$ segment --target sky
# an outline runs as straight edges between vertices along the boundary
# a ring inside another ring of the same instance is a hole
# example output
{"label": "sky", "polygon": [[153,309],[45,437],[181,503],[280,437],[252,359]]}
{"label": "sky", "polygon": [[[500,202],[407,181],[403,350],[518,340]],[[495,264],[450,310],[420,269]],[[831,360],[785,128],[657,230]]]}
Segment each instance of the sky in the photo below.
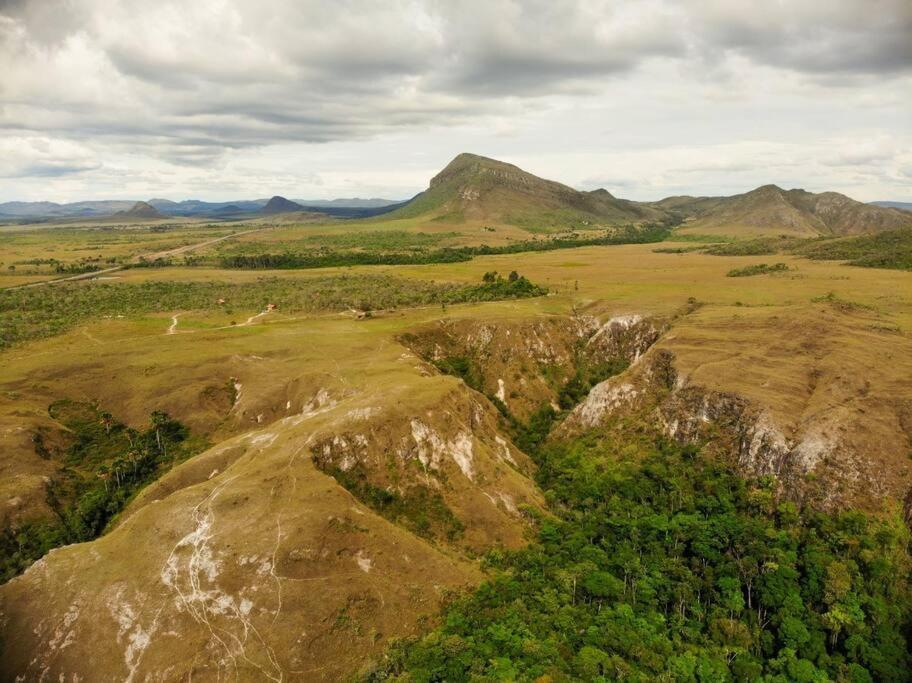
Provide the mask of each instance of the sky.
{"label": "sky", "polygon": [[0,201],[172,198],[221,200],[282,195],[295,198],[374,197],[401,199],[415,195],[456,154],[467,151],[514,163],[531,172],[585,190],[603,187],[621,197],[647,201],[674,194],[729,195],[768,183],[814,191],[837,190],[863,201],[886,199],[912,202],[912,0],[766,0],[635,0],[409,0],[193,0],[0,0]]}

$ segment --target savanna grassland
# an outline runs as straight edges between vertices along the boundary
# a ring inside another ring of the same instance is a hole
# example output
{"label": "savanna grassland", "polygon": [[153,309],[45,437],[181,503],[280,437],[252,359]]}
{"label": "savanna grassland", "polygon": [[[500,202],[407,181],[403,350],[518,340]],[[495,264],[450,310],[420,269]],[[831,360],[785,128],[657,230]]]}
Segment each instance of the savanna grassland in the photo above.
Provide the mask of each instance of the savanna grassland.
{"label": "savanna grassland", "polygon": [[[117,225],[5,226],[2,234],[0,287],[82,274],[87,279],[0,290],[0,499],[3,523],[0,640],[4,676],[75,673],[103,681],[129,675],[288,680],[846,680],[909,680],[909,492],[912,485],[912,287],[906,262],[907,233],[782,235],[756,228],[757,196],[724,205],[739,222],[730,232],[708,212],[722,200],[694,199],[698,219],[520,176],[514,166],[485,166],[469,155],[441,174],[414,209],[368,219]],[[495,194],[483,207],[453,204],[451,191],[470,170],[471,189]],[[531,187],[539,199],[516,208]],[[789,195],[798,210],[811,200]]]}

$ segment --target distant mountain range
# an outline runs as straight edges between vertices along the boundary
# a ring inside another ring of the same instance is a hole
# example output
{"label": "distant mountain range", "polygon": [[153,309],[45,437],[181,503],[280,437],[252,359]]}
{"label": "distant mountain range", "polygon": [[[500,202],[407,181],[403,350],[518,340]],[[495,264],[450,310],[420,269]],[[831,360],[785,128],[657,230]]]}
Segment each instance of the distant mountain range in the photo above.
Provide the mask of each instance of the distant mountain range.
{"label": "distant mountain range", "polygon": [[[101,200],[69,203],[41,202],[23,202],[15,201],[0,203],[0,217],[21,219],[88,218],[122,215],[134,209],[138,200]],[[220,202],[210,202],[198,200],[185,200],[178,202],[162,198],[153,198],[142,203],[156,210],[163,217],[173,216],[186,217],[211,217],[215,219],[258,213],[268,205],[271,199],[239,200]],[[365,199],[359,198],[324,200],[288,200],[280,198],[289,203],[286,207],[288,211],[309,211],[344,217],[354,217],[374,215],[401,203],[396,201],[376,198]],[[274,209],[268,213],[277,213]]]}
{"label": "distant mountain range", "polygon": [[59,204],[48,202],[9,202],[0,204],[0,218],[30,220],[101,218],[140,220],[160,220],[172,217],[194,217],[216,220],[236,220],[282,214],[320,214],[348,219],[383,215],[387,219],[409,218],[458,224],[513,225],[535,232],[553,232],[603,226],[657,222],[680,224],[683,232],[734,235],[784,234],[797,236],[844,235],[912,227],[912,204],[884,201],[865,204],[835,192],[812,193],[799,189],[788,190],[769,184],[739,195],[711,197],[673,196],[652,203],[620,199],[604,189],[585,192],[535,176],[511,164],[473,154],[462,153],[430,180],[428,189],[405,202],[377,199],[293,200],[278,196],[266,199],[207,202],[193,199],[176,202],[158,197],[147,201],[93,201]]}
{"label": "distant mountain range", "polygon": [[878,206],[899,209],[907,211],[912,211],[912,202],[883,201],[876,201],[870,203]]}

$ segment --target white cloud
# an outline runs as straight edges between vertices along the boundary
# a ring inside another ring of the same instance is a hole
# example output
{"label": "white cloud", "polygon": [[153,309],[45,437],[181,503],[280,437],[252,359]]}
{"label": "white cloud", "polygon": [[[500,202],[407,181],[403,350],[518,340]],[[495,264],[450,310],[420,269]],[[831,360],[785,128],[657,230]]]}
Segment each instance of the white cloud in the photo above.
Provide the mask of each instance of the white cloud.
{"label": "white cloud", "polygon": [[26,137],[12,137],[0,138],[0,178],[15,178],[25,176],[33,176],[45,178],[77,173],[99,169],[101,164],[89,148],[71,141],[38,136]]}
{"label": "white cloud", "polygon": [[[379,192],[412,193],[426,183],[412,160],[423,157],[422,173],[430,173],[460,150],[527,158],[542,173],[570,182],[615,177],[638,195],[671,186],[696,189],[737,176],[749,178],[787,166],[792,154],[813,155],[800,169],[819,174],[805,183],[840,181],[864,192],[910,193],[894,157],[912,144],[912,5],[906,0],[765,3],[762,10],[748,0],[520,2],[516,0],[391,0],[385,3],[272,0],[200,0],[196,1],[84,0],[64,3],[17,0],[0,4],[0,122],[10,158],[0,161],[4,199],[23,198],[37,191],[96,196],[106,192],[231,194],[269,194],[268,183],[292,185],[293,195],[329,196],[349,192],[358,181]],[[131,177],[131,185],[109,182],[111,171]],[[589,158],[587,169],[569,167],[572,159]],[[878,187],[857,183],[877,171]],[[677,162],[682,149],[689,149],[690,164]],[[760,158],[751,151],[753,143],[766,150]],[[651,159],[643,169],[633,159]]]}

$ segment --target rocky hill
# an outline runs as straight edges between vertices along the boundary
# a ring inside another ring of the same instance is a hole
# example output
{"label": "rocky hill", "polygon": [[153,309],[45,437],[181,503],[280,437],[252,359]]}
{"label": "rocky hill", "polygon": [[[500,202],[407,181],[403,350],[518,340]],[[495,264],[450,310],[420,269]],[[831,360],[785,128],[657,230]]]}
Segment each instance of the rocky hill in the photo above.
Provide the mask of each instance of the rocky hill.
{"label": "rocky hill", "polygon": [[811,193],[801,189],[785,190],[775,185],[766,185],[746,193],[727,197],[669,197],[653,204],[656,208],[675,213],[689,220],[687,229],[706,232],[727,232],[731,234],[786,234],[799,237],[840,236],[912,227],[912,215],[894,208],[861,203],[837,192]]}
{"label": "rocky hill", "polygon": [[401,208],[387,215],[391,218],[415,217],[456,222],[474,221],[511,224],[538,230],[569,228],[582,228],[641,222],[662,217],[663,212],[651,207],[616,198],[604,189],[584,193],[562,184],[535,176],[511,164],[472,154],[463,153],[454,158],[442,171],[432,178],[428,188]]}
{"label": "rocky hill", "polygon": [[273,196],[260,211],[260,213],[267,214],[287,213],[304,210],[304,206],[280,196]]}
{"label": "rocky hill", "polygon": [[143,201],[138,201],[129,210],[116,212],[115,216],[119,218],[132,219],[156,219],[165,218],[165,215],[148,203]]}

